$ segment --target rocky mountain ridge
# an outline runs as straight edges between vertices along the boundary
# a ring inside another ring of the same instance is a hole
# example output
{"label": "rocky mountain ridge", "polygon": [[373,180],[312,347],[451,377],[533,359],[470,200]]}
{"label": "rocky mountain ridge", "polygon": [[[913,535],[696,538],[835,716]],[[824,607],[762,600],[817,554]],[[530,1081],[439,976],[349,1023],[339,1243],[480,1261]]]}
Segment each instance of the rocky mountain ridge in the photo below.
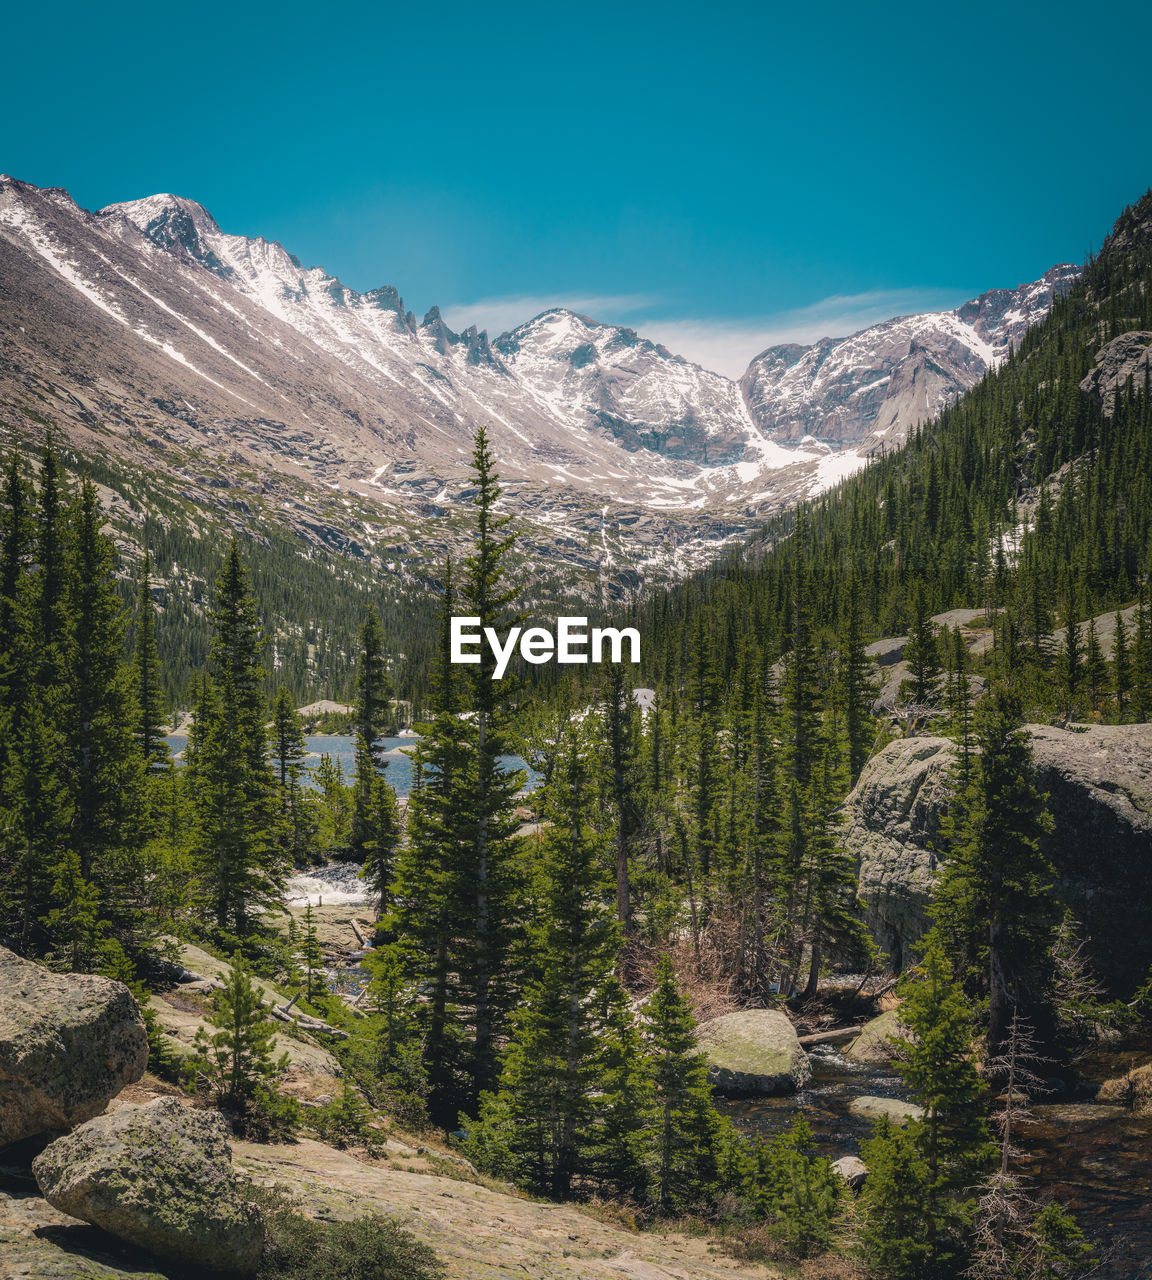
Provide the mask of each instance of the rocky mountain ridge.
{"label": "rocky mountain ridge", "polygon": [[921,415],[930,415],[993,364],[1024,327],[1041,317],[1072,268],[1057,268],[1036,285],[984,295],[957,312],[890,322],[845,340],[764,353],[739,384],[676,355],[630,330],[554,308],[493,341],[474,327],[455,333],[435,306],[419,321],[392,285],[359,294],[319,268],[307,268],[276,241],[227,234],[197,202],[165,194],[85,212],[67,194],[0,179],[0,420],[17,439],[52,427],[85,456],[138,483],[108,486],[128,512],[158,492],[210,519],[248,528],[268,519],[316,549],[363,558],[401,575],[453,546],[469,497],[467,467],[471,435],[480,423],[488,427],[528,563],[614,593],[695,567],[788,503],[822,490],[861,466],[878,441],[895,445]]}
{"label": "rocky mountain ridge", "polygon": [[1079,268],[1066,264],[1053,267],[1039,280],[1010,290],[992,290],[952,311],[899,317],[873,326],[845,339],[825,338],[810,346],[788,345],[772,347],[754,359],[740,382],[752,418],[768,437],[782,443],[803,443],[809,438],[866,453],[899,446],[916,423],[928,423],[1000,361],[1038,318],[1046,314],[1054,298],[1080,276]]}

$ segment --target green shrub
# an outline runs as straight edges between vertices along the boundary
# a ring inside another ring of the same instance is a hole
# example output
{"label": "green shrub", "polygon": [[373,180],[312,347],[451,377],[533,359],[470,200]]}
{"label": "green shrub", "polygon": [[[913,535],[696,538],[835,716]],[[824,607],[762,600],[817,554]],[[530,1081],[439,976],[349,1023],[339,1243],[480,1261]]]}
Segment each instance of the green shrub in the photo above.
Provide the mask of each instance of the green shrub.
{"label": "green shrub", "polygon": [[326,1223],[307,1218],[291,1209],[273,1193],[253,1190],[253,1196],[265,1211],[266,1239],[263,1259],[255,1280],[444,1280],[446,1272],[431,1248],[416,1239],[393,1219],[376,1214],[345,1222]]}

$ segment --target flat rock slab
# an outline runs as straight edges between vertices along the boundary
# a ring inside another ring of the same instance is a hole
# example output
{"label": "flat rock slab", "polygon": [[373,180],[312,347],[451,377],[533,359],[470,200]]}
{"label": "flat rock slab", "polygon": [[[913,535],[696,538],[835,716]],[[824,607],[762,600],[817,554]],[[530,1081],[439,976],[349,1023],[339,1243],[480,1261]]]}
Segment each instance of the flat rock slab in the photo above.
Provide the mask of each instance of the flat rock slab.
{"label": "flat rock slab", "polygon": [[358,1161],[352,1155],[304,1137],[294,1144],[269,1145],[234,1142],[235,1164],[259,1183],[280,1185],[304,1213],[345,1219],[376,1211],[389,1215],[436,1251],[450,1280],[647,1280],[768,1280],[775,1273],[758,1262],[739,1261],[716,1252],[712,1239],[669,1231],[635,1232],[614,1221],[602,1221],[573,1204],[548,1204],[482,1185]]}
{"label": "flat rock slab", "polygon": [[60,975],[0,947],[0,1146],[42,1133],[67,1130],[99,1113],[123,1087],[140,1079],[147,1065],[148,1050],[146,1028],[131,992],[121,983],[93,975]]}
{"label": "flat rock slab", "polygon": [[922,1117],[925,1109],[917,1105],[897,1099],[868,1096],[853,1098],[849,1103],[849,1112],[858,1118],[873,1121],[886,1117],[894,1124],[903,1127],[908,1121]]}
{"label": "flat rock slab", "polygon": [[[153,1010],[162,1029],[171,1040],[172,1051],[181,1058],[194,1053],[193,1044],[197,1031],[202,1029],[209,1037],[219,1029],[208,1022],[207,1015],[177,1007],[161,993],[150,998],[149,1007]],[[287,1051],[291,1067],[305,1074],[339,1078],[343,1073],[336,1058],[320,1045],[297,1038],[292,1032],[291,1024],[276,1022],[275,1057]]]}
{"label": "flat rock slab", "polygon": [[0,1280],[161,1280],[167,1280],[164,1275],[147,1264],[119,1256],[115,1243],[93,1231],[91,1227],[59,1212],[36,1195],[8,1195],[0,1190]]}
{"label": "flat rock slab", "polygon": [[808,1058],[800,1044],[794,1027],[784,1014],[774,1010],[746,1010],[723,1015],[704,1024],[699,1029],[699,1043],[708,1058],[712,1083],[717,1092],[728,1094],[782,1095],[795,1093],[806,1084],[812,1073]]}
{"label": "flat rock slab", "polygon": [[55,1209],[96,1226],[125,1241],[159,1255],[218,1270],[245,1273],[256,1270],[263,1248],[263,1224],[258,1212],[240,1200],[222,1119],[217,1114],[185,1107],[173,1098],[159,1098],[141,1107],[121,1109],[90,1121],[49,1145],[33,1162],[33,1172],[43,1195]]}

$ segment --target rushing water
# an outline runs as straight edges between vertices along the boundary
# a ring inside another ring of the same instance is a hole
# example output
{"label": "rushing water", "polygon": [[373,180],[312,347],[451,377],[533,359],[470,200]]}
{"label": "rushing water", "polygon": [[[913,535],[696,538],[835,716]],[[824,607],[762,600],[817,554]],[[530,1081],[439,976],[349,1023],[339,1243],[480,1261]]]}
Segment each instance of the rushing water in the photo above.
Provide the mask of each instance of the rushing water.
{"label": "rushing water", "polygon": [[[328,755],[341,766],[346,781],[352,778],[355,768],[355,739],[348,735],[311,735],[306,737],[308,755],[304,761],[305,784],[317,788],[315,772],[323,756]],[[387,762],[385,777],[398,796],[407,796],[411,790],[412,764],[407,752],[414,744],[415,738],[410,735],[402,737],[389,737],[378,740]],[[519,757],[507,756],[500,759],[507,770],[524,769],[528,776],[527,789],[531,790],[536,782],[536,776]],[[188,741],[185,734],[173,734],[165,738],[178,764],[182,763],[182,754]]]}
{"label": "rushing water", "polygon": [[368,888],[359,875],[360,869],[356,863],[330,863],[295,874],[287,880],[285,901],[288,906],[302,907],[322,905],[348,907],[368,907],[371,897]]}

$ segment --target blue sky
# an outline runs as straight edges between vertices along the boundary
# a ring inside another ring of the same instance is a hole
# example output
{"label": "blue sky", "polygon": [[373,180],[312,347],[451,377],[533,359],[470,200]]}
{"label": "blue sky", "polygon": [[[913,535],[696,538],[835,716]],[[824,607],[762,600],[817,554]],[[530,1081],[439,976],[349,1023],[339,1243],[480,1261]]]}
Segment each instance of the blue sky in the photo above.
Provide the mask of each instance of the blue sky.
{"label": "blue sky", "polygon": [[321,264],[359,290],[394,283],[418,314],[436,302],[457,326],[474,321],[495,332],[557,302],[630,325],[731,374],[769,342],[841,332],[901,311],[954,305],[985,288],[1016,285],[1099,244],[1119,210],[1152,183],[1147,65],[1152,9],[1147,3],[847,4],[479,4],[442,0],[439,4],[311,6],[25,5],[5,17],[6,57],[0,83],[0,169],[41,185],[65,186],[86,208],[167,190],[201,200],[226,230],[278,239],[309,264]]}

